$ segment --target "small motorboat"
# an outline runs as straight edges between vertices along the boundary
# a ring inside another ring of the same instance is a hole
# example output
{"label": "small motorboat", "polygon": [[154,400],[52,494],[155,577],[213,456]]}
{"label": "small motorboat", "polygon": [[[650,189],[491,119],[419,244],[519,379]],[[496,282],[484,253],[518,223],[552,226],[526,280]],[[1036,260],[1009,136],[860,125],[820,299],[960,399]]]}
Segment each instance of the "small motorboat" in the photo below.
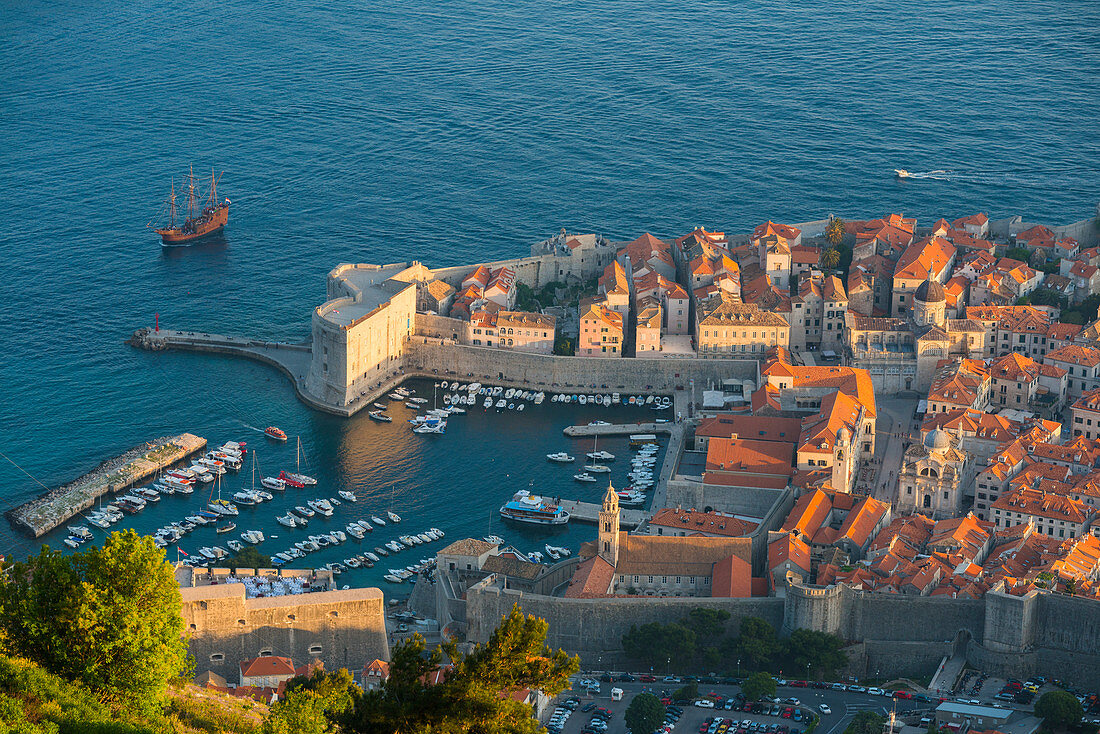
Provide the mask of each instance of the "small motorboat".
{"label": "small motorboat", "polygon": [[257,530],[247,530],[241,534],[242,540],[254,545],[264,542],[265,537],[261,531]]}
{"label": "small motorboat", "polygon": [[494,535],[483,536],[483,539],[485,541],[495,545],[504,545],[504,540],[500,536]]}
{"label": "small motorboat", "polygon": [[605,465],[601,464],[588,464],[583,467],[586,472],[591,473],[607,473],[611,472],[611,468]]}
{"label": "small motorboat", "polygon": [[231,550],[235,552],[239,552],[243,549],[243,545],[240,541],[234,540],[229,540],[226,544],[229,548]]}
{"label": "small motorboat", "polygon": [[217,525],[215,529],[216,533],[220,534],[227,533],[232,531],[236,528],[236,524],[232,522],[227,522],[229,523]]}
{"label": "small motorboat", "polygon": [[388,556],[389,552],[385,548],[381,547],[374,547],[373,552],[379,556]]}
{"label": "small motorboat", "polygon": [[378,422],[392,423],[393,420],[392,417],[379,410],[368,412],[368,416],[372,419]]}
{"label": "small motorboat", "polygon": [[340,497],[350,502],[356,502],[357,500],[356,496],[350,491],[341,490],[338,493]]}
{"label": "small motorboat", "polygon": [[371,522],[379,526],[385,526],[386,522],[376,515],[375,515],[370,518]]}
{"label": "small motorboat", "polygon": [[276,520],[279,523],[287,527],[292,528],[296,527],[300,521],[295,520],[294,516],[288,513],[286,515],[277,517]]}
{"label": "small motorboat", "polygon": [[595,482],[598,480],[588,472],[585,472],[580,474],[576,474],[572,477],[577,481],[584,482]]}
{"label": "small motorboat", "polygon": [[560,555],[554,547],[548,544],[544,546],[546,553],[551,559],[556,560],[560,559]]}
{"label": "small motorboat", "polygon": [[315,516],[315,512],[311,509],[307,507],[301,506],[296,506],[293,510],[303,517],[309,518]]}
{"label": "small motorboat", "polygon": [[364,530],[368,532],[372,532],[374,528],[369,521],[365,520],[361,520],[356,523],[362,530]]}
{"label": "small motorboat", "polygon": [[374,408],[378,409],[379,410],[386,410],[388,406],[387,405],[376,402],[372,404]]}
{"label": "small motorboat", "polygon": [[615,459],[615,455],[605,451],[599,450],[601,451],[588,452],[586,455],[587,457],[592,459],[610,461]]}
{"label": "small motorboat", "polygon": [[286,480],[274,477],[261,477],[261,485],[278,491],[284,491],[287,483]]}
{"label": "small motorboat", "polygon": [[400,516],[396,513],[392,511],[388,511],[387,516],[391,522],[395,523],[399,523],[401,520]]}
{"label": "small motorboat", "polygon": [[387,581],[393,583],[403,583],[403,579],[399,578],[392,574],[386,574],[382,577]]}
{"label": "small motorboat", "polygon": [[905,169],[894,169],[895,177],[902,179],[911,178],[911,174]]}
{"label": "small motorboat", "polygon": [[282,430],[273,426],[269,426],[264,431],[265,435],[273,439],[280,441],[287,441],[287,434]]}
{"label": "small motorboat", "polygon": [[348,524],[345,528],[348,534],[357,539],[362,539],[365,535],[365,531],[360,527],[356,524]]}
{"label": "small motorboat", "polygon": [[546,458],[551,461],[561,463],[570,463],[576,460],[574,457],[565,452],[555,452],[557,453],[547,454]]}

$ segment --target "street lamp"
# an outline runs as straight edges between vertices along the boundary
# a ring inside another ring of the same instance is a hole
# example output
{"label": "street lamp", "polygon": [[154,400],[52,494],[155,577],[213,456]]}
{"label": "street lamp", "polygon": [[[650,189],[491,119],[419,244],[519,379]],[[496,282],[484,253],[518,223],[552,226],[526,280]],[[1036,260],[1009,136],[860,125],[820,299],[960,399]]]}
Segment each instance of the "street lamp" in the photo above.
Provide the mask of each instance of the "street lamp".
{"label": "street lamp", "polygon": [[737,661],[737,675],[739,679],[741,676],[740,666],[741,662],[740,658],[738,658]]}

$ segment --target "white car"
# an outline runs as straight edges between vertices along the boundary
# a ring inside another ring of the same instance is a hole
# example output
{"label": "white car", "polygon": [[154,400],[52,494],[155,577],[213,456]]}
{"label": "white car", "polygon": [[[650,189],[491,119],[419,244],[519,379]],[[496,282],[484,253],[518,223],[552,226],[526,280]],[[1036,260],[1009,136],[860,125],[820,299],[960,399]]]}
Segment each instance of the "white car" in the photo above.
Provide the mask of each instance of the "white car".
{"label": "white car", "polygon": [[819,705],[819,709],[821,713],[827,715],[831,714],[831,708],[826,704],[823,703]]}
{"label": "white car", "polygon": [[715,708],[715,704],[713,700],[709,699],[699,699],[694,702],[694,706],[701,708]]}
{"label": "white car", "polygon": [[870,695],[877,695],[881,696],[890,695],[887,692],[880,688],[874,687],[869,687],[866,692]]}

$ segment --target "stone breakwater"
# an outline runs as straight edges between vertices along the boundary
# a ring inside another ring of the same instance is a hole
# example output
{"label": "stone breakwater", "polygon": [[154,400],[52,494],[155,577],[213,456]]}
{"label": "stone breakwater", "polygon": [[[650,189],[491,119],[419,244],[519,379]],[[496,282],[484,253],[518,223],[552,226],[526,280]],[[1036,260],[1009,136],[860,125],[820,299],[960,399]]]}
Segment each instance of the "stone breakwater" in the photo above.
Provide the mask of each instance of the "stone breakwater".
{"label": "stone breakwater", "polygon": [[99,497],[124,490],[153,475],[158,471],[192,455],[206,447],[206,439],[189,433],[171,437],[163,437],[143,444],[104,462],[90,472],[73,481],[47,493],[6,513],[13,526],[38,538],[94,504]]}

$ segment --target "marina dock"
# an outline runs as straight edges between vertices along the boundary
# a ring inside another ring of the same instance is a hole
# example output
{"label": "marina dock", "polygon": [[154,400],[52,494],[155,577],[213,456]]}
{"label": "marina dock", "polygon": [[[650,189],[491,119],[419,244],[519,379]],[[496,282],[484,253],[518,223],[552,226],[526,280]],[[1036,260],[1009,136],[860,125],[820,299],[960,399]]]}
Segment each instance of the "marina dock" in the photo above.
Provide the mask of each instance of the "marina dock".
{"label": "marina dock", "polygon": [[564,435],[571,437],[596,436],[617,436],[637,434],[655,434],[660,433],[671,434],[677,426],[673,423],[649,423],[614,424],[608,425],[575,425],[566,427],[563,431]]}
{"label": "marina dock", "polygon": [[[560,505],[570,513],[572,520],[594,524],[598,523],[601,505],[597,503],[582,502],[573,500],[560,500]],[[634,528],[648,520],[648,515],[644,510],[622,509],[620,515],[620,526],[624,528]]]}
{"label": "marina dock", "polygon": [[144,444],[108,461],[78,479],[8,512],[7,516],[12,525],[29,533],[36,538],[52,530],[76,515],[93,506],[97,499],[105,495],[125,490],[151,476],[157,472],[206,448],[206,439],[189,433],[166,437]]}

